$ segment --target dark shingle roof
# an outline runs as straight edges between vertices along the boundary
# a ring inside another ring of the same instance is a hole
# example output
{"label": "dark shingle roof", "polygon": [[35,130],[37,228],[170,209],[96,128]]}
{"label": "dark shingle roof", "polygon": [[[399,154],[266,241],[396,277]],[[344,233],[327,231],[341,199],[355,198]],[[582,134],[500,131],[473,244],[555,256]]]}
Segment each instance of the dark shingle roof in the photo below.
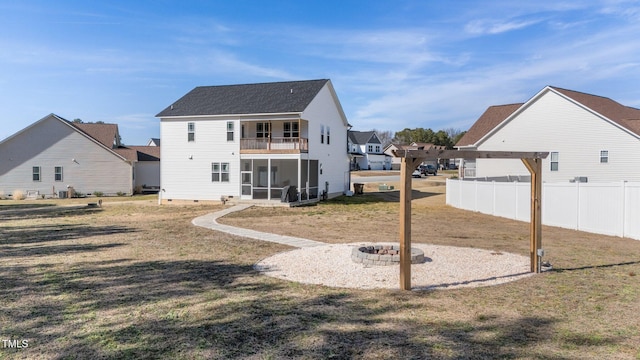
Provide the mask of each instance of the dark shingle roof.
{"label": "dark shingle roof", "polygon": [[160,146],[124,146],[114,149],[114,151],[130,161],[160,161]]}
{"label": "dark shingle roof", "polygon": [[201,86],[194,89],[155,116],[160,117],[210,115],[287,113],[304,111],[309,104],[322,88],[330,80],[326,79],[314,80],[282,82],[216,86]]}
{"label": "dark shingle roof", "polygon": [[118,128],[117,124],[95,123],[75,123],[71,122],[71,125],[88,135],[99,142],[105,146],[109,148],[114,148],[114,142],[118,142]]}
{"label": "dark shingle roof", "polygon": [[523,105],[522,102],[518,104],[501,105],[495,106],[490,106],[461,138],[456,144],[455,146],[465,146],[474,145],[483,137]]}
{"label": "dark shingle roof", "polygon": [[353,144],[357,144],[362,145],[369,143],[380,143],[379,139],[375,135],[375,131],[349,131],[348,134],[349,138]]}

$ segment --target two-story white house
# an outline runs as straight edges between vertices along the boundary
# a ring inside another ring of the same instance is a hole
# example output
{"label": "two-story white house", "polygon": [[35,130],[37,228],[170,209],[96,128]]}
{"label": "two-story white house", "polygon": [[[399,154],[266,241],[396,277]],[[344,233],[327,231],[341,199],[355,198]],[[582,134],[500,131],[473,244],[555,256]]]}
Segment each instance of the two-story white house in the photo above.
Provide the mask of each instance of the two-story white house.
{"label": "two-story white house", "polygon": [[[543,181],[548,182],[564,182],[640,181],[640,109],[626,106],[608,98],[555,87],[547,86],[525,103],[513,104],[489,107],[458,142],[455,147],[466,150],[525,151],[540,151],[549,152],[549,156],[543,160]],[[520,160],[477,159],[464,161],[460,173],[466,178],[501,180],[529,179],[529,173]]]}
{"label": "two-story white house", "polygon": [[391,170],[392,157],[384,153],[384,149],[382,143],[374,131],[354,131],[350,130],[348,133],[348,148],[351,166],[351,170]]}
{"label": "two-story white house", "polygon": [[161,164],[161,196],[163,202],[175,200],[218,200],[222,199],[261,200],[306,200],[337,196],[349,190],[349,159],[346,151],[348,123],[331,81],[327,79],[318,80],[197,87],[159,113],[163,160]]}

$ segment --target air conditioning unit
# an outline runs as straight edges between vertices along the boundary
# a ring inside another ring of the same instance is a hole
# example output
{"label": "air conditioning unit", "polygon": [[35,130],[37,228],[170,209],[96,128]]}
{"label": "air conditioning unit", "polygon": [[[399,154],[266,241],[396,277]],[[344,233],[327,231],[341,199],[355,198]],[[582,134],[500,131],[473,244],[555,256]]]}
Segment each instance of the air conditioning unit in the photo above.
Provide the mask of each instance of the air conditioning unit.
{"label": "air conditioning unit", "polygon": [[579,183],[587,183],[588,181],[588,177],[581,177],[579,176],[569,181],[572,183],[578,182]]}

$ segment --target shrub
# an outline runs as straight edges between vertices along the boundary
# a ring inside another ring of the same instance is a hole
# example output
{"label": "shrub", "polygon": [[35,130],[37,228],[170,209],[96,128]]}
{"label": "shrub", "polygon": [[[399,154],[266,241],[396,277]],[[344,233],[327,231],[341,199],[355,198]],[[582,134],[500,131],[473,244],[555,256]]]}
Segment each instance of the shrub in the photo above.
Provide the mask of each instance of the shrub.
{"label": "shrub", "polygon": [[26,199],[26,197],[25,193],[21,190],[14,190],[13,195],[13,199],[16,200],[22,200]]}
{"label": "shrub", "polygon": [[119,191],[115,194],[120,197],[121,197],[126,195],[127,194],[121,191]]}
{"label": "shrub", "polygon": [[102,197],[104,195],[103,192],[99,191],[95,191],[94,190],[93,195],[97,197]]}

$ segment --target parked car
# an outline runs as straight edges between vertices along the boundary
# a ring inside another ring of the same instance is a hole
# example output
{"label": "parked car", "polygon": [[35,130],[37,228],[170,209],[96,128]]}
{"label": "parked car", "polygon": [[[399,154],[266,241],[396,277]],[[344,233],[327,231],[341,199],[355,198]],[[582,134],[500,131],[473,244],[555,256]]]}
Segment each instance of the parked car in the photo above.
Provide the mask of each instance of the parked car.
{"label": "parked car", "polygon": [[433,165],[426,165],[424,170],[424,174],[427,175],[431,174],[433,175],[437,175],[437,168]]}
{"label": "parked car", "polygon": [[414,170],[412,174],[412,178],[413,177],[421,178],[422,174],[421,170],[419,168],[415,170]]}
{"label": "parked car", "polygon": [[454,163],[450,163],[448,166],[448,169],[451,170],[458,170],[458,166]]}

